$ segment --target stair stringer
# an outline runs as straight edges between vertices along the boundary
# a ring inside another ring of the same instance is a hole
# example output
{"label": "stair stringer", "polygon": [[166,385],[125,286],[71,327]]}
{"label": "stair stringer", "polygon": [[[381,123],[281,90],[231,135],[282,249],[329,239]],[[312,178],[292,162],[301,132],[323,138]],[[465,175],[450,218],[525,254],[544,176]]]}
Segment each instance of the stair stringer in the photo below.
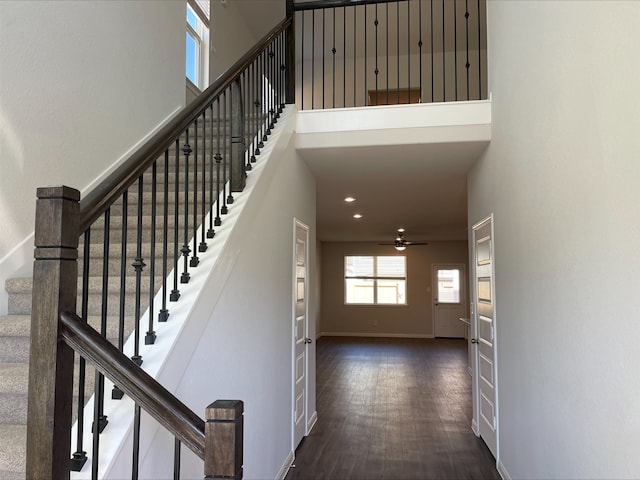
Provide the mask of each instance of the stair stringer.
{"label": "stair stringer", "polygon": [[[243,221],[245,210],[258,208],[262,197],[266,192],[278,167],[278,152],[286,148],[290,143],[295,125],[295,107],[287,106],[247,178],[247,183],[243,192],[234,193],[234,203],[229,208],[229,213],[224,216],[222,225],[216,228],[216,236],[209,241],[207,251],[201,255],[199,266],[190,269],[191,275],[190,283],[179,285],[181,295],[178,301],[168,303],[170,316],[167,322],[156,324],[157,339],[155,345],[145,345],[142,335],[139,348],[143,361],[142,368],[171,392],[175,392],[191,360],[193,346],[197,344],[224,289],[227,281],[241,252],[238,246],[237,224]],[[113,384],[105,379],[104,412],[110,422],[100,436],[100,452],[99,477],[106,479],[120,479],[131,475],[131,462],[134,402],[126,396],[121,400],[112,400],[109,395]],[[167,432],[155,421],[143,413],[141,427],[140,464],[149,455],[173,463],[173,441],[166,452],[149,452],[151,442],[145,441]],[[71,472],[71,479],[91,478],[92,442],[91,425],[93,418],[94,396],[85,407],[83,448],[87,453],[88,460],[81,472]],[[124,345],[124,353],[129,356],[133,355],[134,340],[132,335]],[[77,423],[72,429],[72,451],[76,451]],[[155,296],[154,304],[158,305],[162,302],[161,291]],[[182,402],[191,407],[195,402],[181,397]],[[204,408],[194,412],[204,418]],[[172,281],[174,272],[170,272],[166,281]],[[148,311],[141,317],[144,321],[148,316]],[[217,399],[202,400],[207,404]],[[208,216],[204,223],[205,229],[209,221]],[[146,476],[141,473],[141,478],[155,478]],[[197,239],[202,235],[198,229]],[[212,362],[219,360],[212,356]]]}

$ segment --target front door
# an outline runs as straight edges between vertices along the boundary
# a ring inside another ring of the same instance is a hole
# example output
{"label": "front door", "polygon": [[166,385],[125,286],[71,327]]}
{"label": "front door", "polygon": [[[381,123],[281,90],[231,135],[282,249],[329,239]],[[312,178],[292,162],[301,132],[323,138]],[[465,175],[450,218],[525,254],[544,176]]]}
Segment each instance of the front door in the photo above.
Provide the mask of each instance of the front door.
{"label": "front door", "polygon": [[294,356],[293,367],[293,390],[294,394],[293,403],[294,416],[293,421],[293,449],[295,449],[306,433],[306,419],[307,363],[306,353],[307,347],[307,293],[308,288],[307,275],[308,251],[308,227],[296,220],[295,225],[294,264],[295,269],[293,291],[294,304],[293,321]]}
{"label": "front door", "polygon": [[464,264],[437,264],[432,267],[433,275],[434,295],[433,299],[434,310],[434,337],[464,338],[466,333],[466,325],[459,319],[465,316],[465,296],[464,287],[466,275]]}
{"label": "front door", "polygon": [[497,444],[497,412],[495,346],[495,295],[494,280],[492,216],[473,227],[474,285],[474,301],[475,307],[473,315],[474,330],[475,334],[472,340],[476,346],[474,377],[474,400],[476,404],[474,410],[474,422],[477,426],[479,434],[495,457]]}

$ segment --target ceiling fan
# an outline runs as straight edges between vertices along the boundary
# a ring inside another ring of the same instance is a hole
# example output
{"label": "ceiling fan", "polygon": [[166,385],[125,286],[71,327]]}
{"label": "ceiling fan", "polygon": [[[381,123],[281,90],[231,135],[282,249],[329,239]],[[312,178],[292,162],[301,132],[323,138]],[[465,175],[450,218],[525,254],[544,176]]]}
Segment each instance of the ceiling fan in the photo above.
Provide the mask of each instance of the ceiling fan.
{"label": "ceiling fan", "polygon": [[402,229],[398,229],[398,232],[394,242],[380,243],[380,245],[393,245],[396,250],[401,251],[405,250],[407,246],[414,245],[429,245],[425,242],[415,242],[407,241],[404,237],[404,229],[400,228]]}

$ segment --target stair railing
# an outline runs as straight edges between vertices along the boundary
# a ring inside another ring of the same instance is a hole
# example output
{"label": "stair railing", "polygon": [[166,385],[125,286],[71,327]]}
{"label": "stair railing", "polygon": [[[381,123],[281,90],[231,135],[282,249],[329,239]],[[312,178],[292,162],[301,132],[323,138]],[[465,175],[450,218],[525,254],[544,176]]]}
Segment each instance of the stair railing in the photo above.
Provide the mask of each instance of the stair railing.
{"label": "stair railing", "polygon": [[[141,408],[176,436],[174,478],[179,478],[181,442],[203,459],[207,476],[231,478],[242,477],[242,401],[223,401],[207,409],[206,423],[141,370],[140,343],[153,344],[156,339],[155,322],[170,321],[169,304],[180,299],[180,286],[190,281],[217,230],[234,202],[234,194],[243,190],[247,177],[285,106],[293,97],[293,24],[289,15],[242,58],[82,200],[76,189],[65,187],[39,188],[37,194],[27,436],[27,478],[69,478],[71,470],[81,470],[88,458],[83,446],[85,386],[88,365],[95,365],[91,476],[98,479],[100,436],[109,423],[104,411],[105,376],[115,384],[110,396],[116,400],[128,394],[135,402],[132,477],[137,479]],[[74,354],[78,353],[78,427],[75,453],[71,454]],[[129,333],[133,341],[125,344]]]}
{"label": "stair railing", "polygon": [[411,103],[424,103],[488,99],[486,57],[486,0],[319,0],[303,1],[289,0],[295,13],[297,67],[297,93],[296,104],[303,110]]}

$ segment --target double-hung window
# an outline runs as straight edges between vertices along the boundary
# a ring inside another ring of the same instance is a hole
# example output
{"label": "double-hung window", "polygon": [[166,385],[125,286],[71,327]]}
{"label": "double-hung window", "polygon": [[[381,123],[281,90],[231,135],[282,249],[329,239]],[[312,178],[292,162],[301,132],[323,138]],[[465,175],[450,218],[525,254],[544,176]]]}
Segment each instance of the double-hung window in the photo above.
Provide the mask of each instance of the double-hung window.
{"label": "double-hung window", "polygon": [[209,46],[209,26],[210,4],[209,0],[188,0],[186,8],[186,77],[196,86],[202,91],[206,88],[208,81],[209,60],[208,56]]}
{"label": "double-hung window", "polygon": [[406,256],[345,256],[344,268],[345,276],[345,304],[378,305],[406,305]]}

